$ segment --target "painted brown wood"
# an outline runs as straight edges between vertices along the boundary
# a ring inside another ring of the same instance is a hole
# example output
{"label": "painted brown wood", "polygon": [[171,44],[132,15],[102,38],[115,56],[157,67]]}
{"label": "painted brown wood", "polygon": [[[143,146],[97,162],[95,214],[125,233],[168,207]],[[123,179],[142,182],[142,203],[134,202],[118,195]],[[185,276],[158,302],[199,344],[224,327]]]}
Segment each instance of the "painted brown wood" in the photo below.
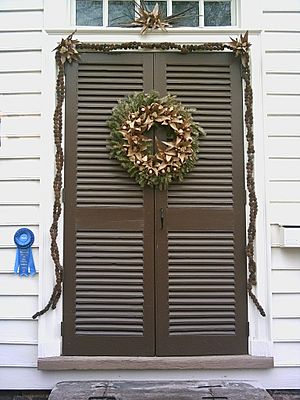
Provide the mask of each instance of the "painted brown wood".
{"label": "painted brown wood", "polygon": [[96,357],[67,356],[40,358],[38,360],[38,369],[43,370],[118,370],[122,369],[131,370],[200,370],[241,369],[268,369],[274,366],[273,358],[269,357],[261,357],[255,356],[242,355],[238,356],[213,356],[191,357]]}

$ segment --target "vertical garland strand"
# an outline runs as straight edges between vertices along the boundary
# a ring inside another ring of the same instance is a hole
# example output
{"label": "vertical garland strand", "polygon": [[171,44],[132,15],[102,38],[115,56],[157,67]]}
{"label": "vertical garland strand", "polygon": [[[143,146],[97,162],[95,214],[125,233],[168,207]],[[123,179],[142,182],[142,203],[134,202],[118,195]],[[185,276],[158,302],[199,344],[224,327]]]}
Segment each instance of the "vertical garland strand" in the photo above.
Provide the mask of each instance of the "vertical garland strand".
{"label": "vertical garland strand", "polygon": [[53,221],[50,229],[51,243],[51,254],[55,267],[56,282],[49,300],[45,307],[41,310],[34,314],[32,318],[35,319],[47,312],[50,308],[55,309],[61,295],[63,276],[63,268],[60,262],[59,248],[57,243],[58,229],[58,222],[62,211],[61,200],[62,178],[62,174],[64,158],[62,147],[62,108],[65,96],[64,67],[59,51],[57,51],[55,56],[58,69],[56,84],[56,106],[53,119],[54,127],[53,131],[54,133],[54,140],[56,148],[55,161],[56,167],[56,171],[53,184],[54,195],[53,216]]}
{"label": "vertical garland strand", "polygon": [[264,309],[260,304],[256,296],[253,292],[253,286],[256,286],[257,282],[257,271],[256,262],[254,256],[254,245],[256,234],[256,222],[258,207],[257,199],[255,190],[254,167],[254,158],[255,150],[254,146],[253,123],[253,93],[251,85],[251,80],[250,61],[248,51],[244,56],[245,62],[242,63],[242,77],[245,83],[245,116],[247,147],[247,155],[246,176],[249,204],[249,215],[248,236],[248,240],[246,248],[246,253],[248,260],[249,275],[248,277],[247,290],[251,299],[262,316],[266,316]]}
{"label": "vertical garland strand", "polygon": [[46,313],[50,308],[55,309],[62,292],[63,268],[59,259],[59,251],[57,243],[58,229],[58,223],[61,213],[61,198],[63,159],[62,140],[62,108],[65,95],[64,72],[64,65],[65,61],[71,62],[79,60],[80,56],[77,50],[78,49],[100,52],[109,52],[115,50],[136,50],[140,49],[161,50],[177,50],[184,54],[196,51],[223,51],[226,49],[233,51],[236,56],[240,56],[242,65],[242,78],[245,84],[245,116],[247,147],[247,156],[246,175],[249,203],[249,223],[248,228],[246,252],[248,260],[249,272],[247,288],[250,297],[262,316],[266,315],[264,310],[253,292],[253,287],[257,282],[256,273],[257,269],[254,257],[254,245],[256,234],[256,220],[258,208],[255,190],[254,171],[254,154],[253,115],[253,93],[251,85],[251,78],[248,35],[247,32],[238,39],[231,39],[231,43],[227,44],[221,43],[206,43],[198,45],[182,45],[168,42],[162,43],[152,43],[132,42],[120,44],[110,44],[82,43],[72,39],[74,32],[65,39],[64,38],[56,49],[56,61],[58,68],[58,72],[56,84],[56,100],[57,102],[54,115],[54,134],[56,149],[56,172],[53,186],[54,192],[53,223],[50,230],[51,242],[51,254],[55,267],[56,282],[51,296],[46,306],[40,311],[33,315],[34,319]]}

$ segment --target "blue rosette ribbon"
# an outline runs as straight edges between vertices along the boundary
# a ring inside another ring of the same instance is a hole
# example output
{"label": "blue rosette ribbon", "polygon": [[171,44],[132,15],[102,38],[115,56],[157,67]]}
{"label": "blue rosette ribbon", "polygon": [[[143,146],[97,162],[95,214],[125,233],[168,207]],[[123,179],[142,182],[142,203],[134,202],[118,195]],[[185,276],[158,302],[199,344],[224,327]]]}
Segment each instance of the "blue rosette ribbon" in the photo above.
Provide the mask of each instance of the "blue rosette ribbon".
{"label": "blue rosette ribbon", "polygon": [[21,228],[15,233],[14,237],[14,241],[17,247],[16,252],[16,256],[14,270],[15,273],[21,276],[35,275],[36,271],[33,256],[31,247],[34,242],[34,234],[30,229],[26,228]]}

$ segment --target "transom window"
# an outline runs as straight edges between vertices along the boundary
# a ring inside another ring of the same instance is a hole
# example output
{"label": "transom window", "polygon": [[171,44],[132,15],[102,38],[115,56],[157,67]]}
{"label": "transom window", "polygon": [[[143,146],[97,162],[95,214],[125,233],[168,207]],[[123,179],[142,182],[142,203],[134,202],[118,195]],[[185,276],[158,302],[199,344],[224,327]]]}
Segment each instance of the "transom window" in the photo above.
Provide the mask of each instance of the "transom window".
{"label": "transom window", "polygon": [[[158,4],[162,15],[172,15],[183,11],[188,10],[184,15],[172,24],[173,27],[220,27],[236,25],[236,4],[235,0],[188,0],[158,0],[160,1],[148,0],[145,3],[148,9],[152,10],[157,1]],[[75,10],[74,21],[77,26],[121,27],[135,18],[135,5],[137,2],[130,0],[75,0]]]}

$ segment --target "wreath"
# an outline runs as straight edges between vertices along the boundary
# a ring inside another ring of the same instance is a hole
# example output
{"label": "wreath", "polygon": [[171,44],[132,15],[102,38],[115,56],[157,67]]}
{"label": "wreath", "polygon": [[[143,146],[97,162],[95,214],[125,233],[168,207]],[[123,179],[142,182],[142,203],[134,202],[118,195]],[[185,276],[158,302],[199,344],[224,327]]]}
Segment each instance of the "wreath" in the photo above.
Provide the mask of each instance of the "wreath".
{"label": "wreath", "polygon": [[[142,92],[131,95],[121,101],[113,110],[112,115],[107,124],[111,130],[110,143],[110,155],[118,160],[122,166],[136,181],[141,187],[148,185],[157,187],[161,190],[166,188],[172,181],[182,181],[184,177],[193,167],[196,161],[199,144],[198,137],[204,133],[203,129],[193,121],[191,114],[174,96],[170,95],[161,98],[158,93],[154,91],[147,94]],[[158,127],[162,126],[166,140],[160,140],[156,134]]]}

